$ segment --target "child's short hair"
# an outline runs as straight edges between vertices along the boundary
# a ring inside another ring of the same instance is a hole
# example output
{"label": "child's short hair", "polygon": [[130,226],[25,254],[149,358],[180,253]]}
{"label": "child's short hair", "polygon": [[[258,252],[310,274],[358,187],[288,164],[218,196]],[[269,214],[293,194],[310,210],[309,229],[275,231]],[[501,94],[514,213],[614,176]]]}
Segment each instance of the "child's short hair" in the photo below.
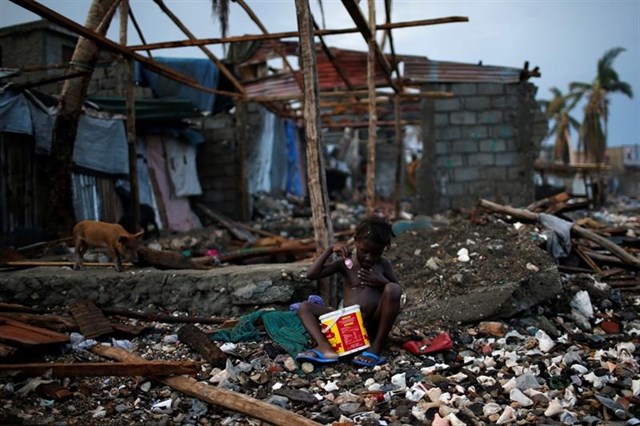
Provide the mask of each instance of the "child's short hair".
{"label": "child's short hair", "polygon": [[385,247],[389,247],[391,243],[391,238],[395,236],[390,223],[383,217],[374,215],[366,218],[361,221],[356,228],[355,235],[355,240],[367,240],[381,245]]}

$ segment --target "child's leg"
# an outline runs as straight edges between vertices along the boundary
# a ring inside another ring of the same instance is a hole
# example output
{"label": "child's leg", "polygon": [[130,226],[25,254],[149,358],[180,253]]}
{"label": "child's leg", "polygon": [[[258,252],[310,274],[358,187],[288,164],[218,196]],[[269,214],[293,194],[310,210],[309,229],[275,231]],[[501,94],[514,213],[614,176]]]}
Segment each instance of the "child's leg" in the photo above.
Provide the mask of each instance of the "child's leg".
{"label": "child's leg", "polygon": [[305,328],[312,338],[316,343],[315,349],[319,350],[326,358],[337,358],[337,354],[333,350],[329,344],[321,329],[318,317],[331,311],[333,309],[310,302],[303,302],[300,306],[297,312]]}
{"label": "child's leg", "polygon": [[371,321],[377,325],[374,328],[375,332],[369,352],[379,355],[382,353],[384,344],[391,330],[400,311],[402,289],[400,285],[396,283],[388,283],[385,287],[379,301],[377,308]]}

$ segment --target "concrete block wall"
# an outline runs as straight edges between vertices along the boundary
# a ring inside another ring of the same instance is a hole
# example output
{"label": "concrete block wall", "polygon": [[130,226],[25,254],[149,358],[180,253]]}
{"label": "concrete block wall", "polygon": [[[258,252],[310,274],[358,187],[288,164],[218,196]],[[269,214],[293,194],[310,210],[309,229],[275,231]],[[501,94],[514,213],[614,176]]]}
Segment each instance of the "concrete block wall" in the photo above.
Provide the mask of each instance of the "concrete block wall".
{"label": "concrete block wall", "polygon": [[479,197],[517,206],[525,205],[533,201],[533,162],[538,155],[540,144],[546,132],[547,122],[534,99],[535,87],[527,83],[512,84],[492,83],[457,83],[453,84],[431,84],[424,87],[424,91],[450,91],[454,93],[454,98],[428,99],[423,102],[424,155],[418,176],[418,210],[422,213],[432,213],[449,209],[474,207]]}
{"label": "concrete block wall", "polygon": [[[200,128],[206,141],[199,146],[197,157],[197,167],[203,194],[199,200],[211,208],[232,218],[240,219],[242,208],[241,204],[240,169],[240,155],[237,139],[237,117],[235,113],[224,112],[202,120]],[[256,105],[249,104],[246,117],[247,135],[247,144],[255,131],[260,125],[260,114]]]}

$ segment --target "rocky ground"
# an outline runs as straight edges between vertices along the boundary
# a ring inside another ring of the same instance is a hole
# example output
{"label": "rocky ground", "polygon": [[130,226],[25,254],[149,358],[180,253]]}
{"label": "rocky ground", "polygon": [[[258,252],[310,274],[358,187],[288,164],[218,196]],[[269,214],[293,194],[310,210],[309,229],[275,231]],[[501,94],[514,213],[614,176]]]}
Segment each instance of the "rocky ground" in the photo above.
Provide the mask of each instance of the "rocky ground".
{"label": "rocky ground", "polygon": [[[357,368],[348,357],[330,366],[297,365],[283,349],[268,338],[260,341],[240,343],[230,350],[225,369],[203,364],[196,379],[214,386],[220,386],[284,408],[321,423],[377,425],[431,424],[435,425],[526,424],[639,424],[640,410],[640,298],[638,293],[612,289],[591,274],[560,274],[562,292],[539,304],[512,316],[465,323],[425,322],[424,313],[433,308],[428,301],[444,294],[454,299],[480,286],[497,286],[554,265],[553,259],[541,248],[543,230],[534,224],[519,225],[498,215],[466,213],[428,219],[430,223],[401,232],[387,252],[402,282],[407,301],[389,340],[386,364],[373,368]],[[46,378],[0,377],[0,424],[116,425],[145,424],[169,425],[184,424],[248,425],[261,422],[174,391],[168,386],[143,378]],[[106,342],[126,347],[148,360],[203,360],[177,339],[178,325],[119,318],[121,322],[149,326],[149,331],[131,340]],[[422,346],[446,332],[452,339],[452,349],[416,355],[402,348],[407,341],[420,341]],[[69,348],[43,354],[39,361],[105,361],[87,350]],[[39,382],[53,380],[72,392],[65,400],[52,400],[35,390]],[[210,333],[217,328],[203,325],[199,328]]]}

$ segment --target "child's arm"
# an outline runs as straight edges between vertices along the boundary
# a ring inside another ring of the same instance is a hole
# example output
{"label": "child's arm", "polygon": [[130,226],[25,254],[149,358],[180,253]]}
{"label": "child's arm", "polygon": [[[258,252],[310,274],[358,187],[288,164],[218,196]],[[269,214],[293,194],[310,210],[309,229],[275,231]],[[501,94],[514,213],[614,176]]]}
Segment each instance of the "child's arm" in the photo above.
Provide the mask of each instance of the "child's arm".
{"label": "child's arm", "polygon": [[341,246],[334,247],[328,247],[314,262],[306,272],[306,277],[311,280],[320,279],[331,275],[338,272],[342,272],[344,267],[344,262],[340,261],[336,261],[326,265],[324,264],[334,252],[339,254],[346,258],[349,254],[347,247]]}

